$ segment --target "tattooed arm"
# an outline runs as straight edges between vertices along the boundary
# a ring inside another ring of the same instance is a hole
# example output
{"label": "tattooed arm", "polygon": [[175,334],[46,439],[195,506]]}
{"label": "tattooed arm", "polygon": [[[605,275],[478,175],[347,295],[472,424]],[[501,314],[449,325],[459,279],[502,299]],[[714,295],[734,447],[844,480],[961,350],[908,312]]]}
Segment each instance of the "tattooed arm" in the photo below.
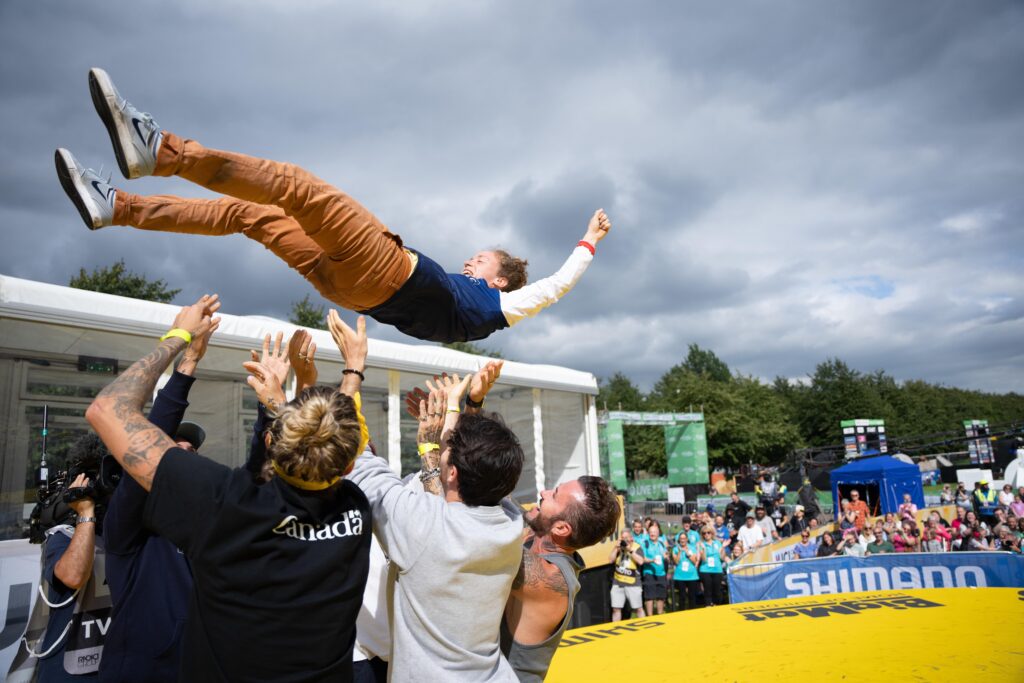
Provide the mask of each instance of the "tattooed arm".
{"label": "tattooed arm", "polygon": [[[100,392],[86,412],[86,418],[120,464],[146,491],[150,490],[156,469],[165,452],[176,445],[167,435],[143,416],[142,408],[147,398],[151,396],[158,378],[170,364],[174,357],[187,346],[183,338],[171,337],[160,343],[154,351],[138,361]],[[221,307],[217,295],[205,295],[195,304],[182,308],[171,327],[186,330],[194,337],[204,334],[214,323],[210,316]]]}
{"label": "tattooed arm", "polygon": [[558,567],[540,556],[539,552],[560,551],[548,538],[536,538],[532,547],[524,547],[521,565],[507,600],[503,619],[516,644],[529,646],[536,645],[548,639],[563,623],[569,604],[569,589],[565,579]]}

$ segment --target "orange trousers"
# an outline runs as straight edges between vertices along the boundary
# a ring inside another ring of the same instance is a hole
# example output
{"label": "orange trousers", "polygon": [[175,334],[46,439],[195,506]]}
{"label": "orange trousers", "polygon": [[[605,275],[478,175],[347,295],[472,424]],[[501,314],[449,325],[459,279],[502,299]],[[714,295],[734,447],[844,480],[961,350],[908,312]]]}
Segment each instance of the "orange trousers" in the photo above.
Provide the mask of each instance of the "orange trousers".
{"label": "orange trousers", "polygon": [[412,264],[399,236],[392,233],[369,211],[344,193],[298,166],[208,148],[164,130],[154,174],[158,176],[176,175],[229,197],[215,200],[191,199],[168,195],[146,196],[117,191],[113,223],[148,230],[205,235],[241,234],[259,242],[306,278],[325,298],[353,311],[365,310],[386,302],[411,276]]}

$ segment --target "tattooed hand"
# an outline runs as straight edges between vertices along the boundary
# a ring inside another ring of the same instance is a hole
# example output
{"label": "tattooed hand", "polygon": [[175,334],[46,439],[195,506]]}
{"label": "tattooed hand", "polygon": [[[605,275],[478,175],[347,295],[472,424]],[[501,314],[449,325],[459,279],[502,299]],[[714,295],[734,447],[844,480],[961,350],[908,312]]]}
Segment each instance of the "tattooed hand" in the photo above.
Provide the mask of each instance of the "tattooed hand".
{"label": "tattooed hand", "polygon": [[418,414],[419,426],[417,436],[417,443],[430,443],[439,444],[445,419],[447,398],[445,391],[441,389],[433,389],[419,404]]}
{"label": "tattooed hand", "polygon": [[277,414],[286,402],[285,394],[272,366],[259,362],[250,361],[242,365],[250,374],[247,378],[247,382],[254,390],[259,401],[272,412]]}
{"label": "tattooed hand", "polygon": [[220,318],[212,318],[210,327],[204,332],[193,337],[192,341],[185,350],[179,363],[177,368],[178,372],[187,375],[192,376],[199,362],[204,356],[208,347],[209,339],[218,328],[221,320]]}

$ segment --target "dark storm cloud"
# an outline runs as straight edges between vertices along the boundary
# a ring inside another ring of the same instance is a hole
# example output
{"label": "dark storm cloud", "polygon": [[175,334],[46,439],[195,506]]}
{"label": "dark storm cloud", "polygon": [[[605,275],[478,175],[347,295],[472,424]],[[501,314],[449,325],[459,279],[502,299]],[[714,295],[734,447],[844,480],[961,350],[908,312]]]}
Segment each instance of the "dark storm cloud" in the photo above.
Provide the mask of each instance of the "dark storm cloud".
{"label": "dark storm cloud", "polygon": [[[550,311],[486,341],[515,359],[566,364],[606,376],[621,369],[646,386],[683,357],[690,342],[715,350],[736,370],[761,377],[805,375],[826,357],[839,356],[859,369],[995,390],[1020,390],[1024,376],[1021,266],[1024,169],[1023,9],[1018,2],[698,3],[425,3],[152,2],[68,3],[44,0],[0,4],[0,112],[5,156],[0,168],[1,273],[63,284],[82,266],[108,265],[122,256],[130,267],[183,289],[180,300],[219,290],[231,312],[286,316],[291,303],[315,291],[264,249],[242,237],[211,238],[143,233],[124,227],[88,232],[53,178],[53,148],[66,145],[86,164],[114,169],[109,143],[89,100],[84,73],[92,66],[105,66],[128,97],[170,129],[215,146],[298,163],[355,196],[412,244],[453,270],[478,248],[500,245],[529,259],[534,280],[559,267],[597,206],[608,210],[615,228],[577,289]],[[123,181],[115,169],[114,182],[130,192],[211,196],[179,178]],[[377,337],[409,342],[392,329],[370,326]]]}

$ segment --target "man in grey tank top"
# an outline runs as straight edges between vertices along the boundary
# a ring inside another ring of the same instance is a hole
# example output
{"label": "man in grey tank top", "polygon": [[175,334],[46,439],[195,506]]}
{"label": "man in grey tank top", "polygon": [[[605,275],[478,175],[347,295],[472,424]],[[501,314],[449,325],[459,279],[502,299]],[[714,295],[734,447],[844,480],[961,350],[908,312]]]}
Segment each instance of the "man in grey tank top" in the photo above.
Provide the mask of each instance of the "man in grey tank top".
{"label": "man in grey tank top", "polygon": [[601,477],[584,476],[541,492],[539,504],[523,516],[529,527],[523,550],[523,560],[507,602],[501,628],[501,649],[521,682],[542,682],[562,636],[572,618],[574,600],[580,586],[577,576],[584,565],[576,550],[592,545],[613,533],[620,514],[620,507],[614,491]]}

